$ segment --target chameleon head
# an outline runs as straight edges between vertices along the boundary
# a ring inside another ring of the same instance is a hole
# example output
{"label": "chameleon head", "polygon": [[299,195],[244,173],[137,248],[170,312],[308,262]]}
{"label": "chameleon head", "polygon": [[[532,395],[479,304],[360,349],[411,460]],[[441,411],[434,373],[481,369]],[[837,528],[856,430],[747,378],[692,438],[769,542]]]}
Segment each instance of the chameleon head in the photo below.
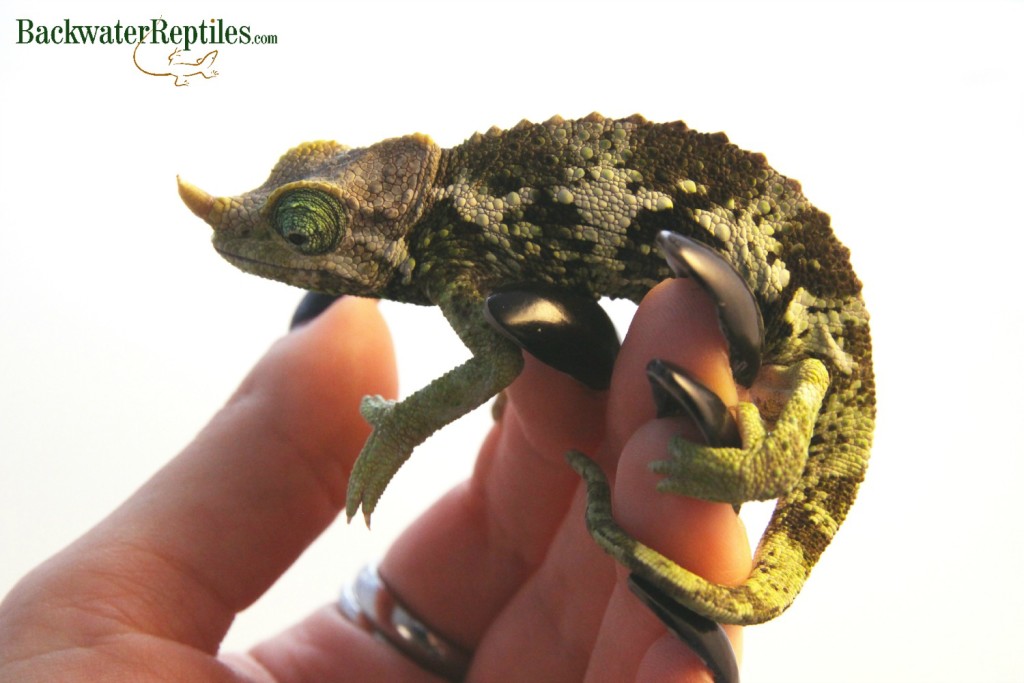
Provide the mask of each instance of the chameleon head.
{"label": "chameleon head", "polygon": [[379,295],[393,278],[409,271],[407,235],[424,209],[427,190],[436,172],[441,150],[426,136],[414,135],[384,141],[363,149],[350,149],[337,143],[320,141],[302,144],[285,153],[262,186],[235,197],[215,197],[179,178],[179,194],[190,210],[214,228],[213,245],[222,256],[243,271],[329,294]]}

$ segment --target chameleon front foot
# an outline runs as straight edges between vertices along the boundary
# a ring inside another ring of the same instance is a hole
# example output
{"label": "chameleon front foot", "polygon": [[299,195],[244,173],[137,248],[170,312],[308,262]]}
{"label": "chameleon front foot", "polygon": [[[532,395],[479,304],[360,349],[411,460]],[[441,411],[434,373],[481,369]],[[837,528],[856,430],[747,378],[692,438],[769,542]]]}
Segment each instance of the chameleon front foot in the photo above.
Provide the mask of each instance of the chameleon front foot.
{"label": "chameleon front foot", "polygon": [[[479,406],[503,389],[519,374],[523,361],[519,350],[500,336],[481,319],[462,322],[452,313],[471,350],[481,351],[485,346],[489,353],[477,355],[399,402],[386,400],[378,396],[364,397],[360,407],[361,414],[374,429],[350,472],[345,511],[350,521],[361,506],[367,524],[384,489],[415,448],[438,429]],[[474,305],[471,310],[478,315],[479,308]]]}
{"label": "chameleon front foot", "polygon": [[365,396],[360,406],[360,413],[373,429],[354,465],[349,479],[346,501],[346,513],[349,522],[361,506],[367,525],[381,495],[397,471],[408,458],[414,445],[405,448],[395,437],[394,427],[396,402],[377,396]]}

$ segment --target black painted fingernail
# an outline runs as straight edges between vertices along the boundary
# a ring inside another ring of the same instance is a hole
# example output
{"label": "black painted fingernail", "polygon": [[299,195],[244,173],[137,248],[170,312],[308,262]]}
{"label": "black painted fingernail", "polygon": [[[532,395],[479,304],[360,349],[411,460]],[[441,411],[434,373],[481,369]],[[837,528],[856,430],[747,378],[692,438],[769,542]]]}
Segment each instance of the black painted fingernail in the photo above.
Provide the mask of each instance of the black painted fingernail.
{"label": "black painted fingernail", "polygon": [[537,285],[523,285],[497,291],[487,298],[484,309],[485,318],[505,336],[549,366],[566,373],[590,388],[598,390],[607,389],[610,384],[612,371],[620,344],[613,324],[599,304],[592,299],[575,293]]}
{"label": "black painted fingernail", "polygon": [[696,613],[673,600],[650,582],[638,574],[633,573],[629,575],[628,584],[631,590],[672,632],[692,649],[703,661],[711,673],[715,683],[739,683],[738,663],[730,641],[721,625]]}
{"label": "black painted fingernail", "polygon": [[760,368],[764,336],[764,329],[762,315],[754,297],[746,283],[732,265],[713,249],[694,240],[669,231],[663,231],[657,235],[656,241],[663,251],[669,266],[677,277],[691,277],[714,298],[717,304],[719,321],[729,347],[730,363],[735,380],[746,387],[751,386]]}
{"label": "black painted fingernail", "polygon": [[289,330],[293,330],[313,320],[331,305],[335,301],[341,297],[314,292],[307,292],[297,307],[290,322]]}
{"label": "black painted fingernail", "polygon": [[658,417],[668,417],[685,413],[694,420],[710,447],[735,447],[741,444],[737,425],[726,406],[717,395],[676,365],[660,359],[653,359],[647,366],[646,371],[650,382]]}

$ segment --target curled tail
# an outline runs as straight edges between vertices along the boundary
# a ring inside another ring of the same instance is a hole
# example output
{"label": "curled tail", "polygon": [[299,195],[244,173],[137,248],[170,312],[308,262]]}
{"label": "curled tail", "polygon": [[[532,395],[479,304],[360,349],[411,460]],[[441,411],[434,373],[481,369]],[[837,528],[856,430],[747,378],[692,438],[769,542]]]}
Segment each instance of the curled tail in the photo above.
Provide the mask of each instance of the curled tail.
{"label": "curled tail", "polygon": [[[867,467],[873,419],[873,391],[865,395],[870,405],[850,406],[840,410],[837,405],[853,385],[845,379],[838,382],[818,419],[804,472],[794,489],[781,497],[757,548],[751,573],[741,586],[725,586],[714,583],[686,569],[632,537],[615,522],[612,512],[610,487],[600,467],[579,451],[570,451],[567,455],[570,464],[584,479],[587,489],[586,521],[589,531],[601,547],[629,570],[638,573],[678,603],[718,623],[748,625],[762,623],[776,617],[789,607],[806,581],[812,568],[844,519]],[[834,443],[837,423],[844,427],[841,443]]]}
{"label": "curled tail", "polygon": [[[748,580],[740,586],[725,586],[714,583],[680,566],[668,558],[630,536],[613,519],[611,505],[611,494],[608,482],[598,465],[577,450],[566,454],[570,464],[585,480],[588,498],[586,516],[588,529],[601,547],[632,572],[637,572],[678,603],[719,623],[748,625],[770,620],[786,609],[807,578],[807,572],[791,571],[780,575],[767,567],[761,568],[765,563],[758,558]],[[766,598],[781,592],[788,594],[789,599],[783,603]],[[786,563],[792,567],[801,568],[803,563]]]}

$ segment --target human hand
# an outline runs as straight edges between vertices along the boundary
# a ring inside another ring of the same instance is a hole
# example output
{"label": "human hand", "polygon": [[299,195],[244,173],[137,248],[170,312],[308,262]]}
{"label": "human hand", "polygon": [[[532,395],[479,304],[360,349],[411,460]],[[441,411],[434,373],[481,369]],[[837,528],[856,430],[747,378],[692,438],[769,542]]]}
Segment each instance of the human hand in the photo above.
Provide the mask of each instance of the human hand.
{"label": "human hand", "polygon": [[[243,655],[218,655],[218,647],[235,614],[256,600],[343,508],[348,472],[369,431],[356,410],[363,393],[394,394],[395,374],[386,331],[373,303],[348,297],[274,346],[197,440],[100,525],[27,576],[0,605],[0,680],[288,681],[439,680],[329,607]],[[739,584],[750,570],[749,547],[731,507],[656,493],[647,462],[664,457],[668,438],[680,432],[697,439],[696,431],[681,418],[656,420],[643,366],[656,356],[685,367],[732,406],[737,402],[727,358],[711,305],[693,283],[675,279],[655,289],[640,310],[618,360],[611,391],[596,393],[529,358],[522,376],[512,385],[504,415],[487,438],[471,480],[449,492],[398,540],[381,563],[380,572],[395,595],[433,629],[474,654],[468,680],[592,681],[707,680],[702,664],[625,588],[623,572],[596,547],[584,528],[582,485],[563,458],[570,447],[586,451],[615,476],[616,517],[626,530],[678,562],[715,581]]]}

